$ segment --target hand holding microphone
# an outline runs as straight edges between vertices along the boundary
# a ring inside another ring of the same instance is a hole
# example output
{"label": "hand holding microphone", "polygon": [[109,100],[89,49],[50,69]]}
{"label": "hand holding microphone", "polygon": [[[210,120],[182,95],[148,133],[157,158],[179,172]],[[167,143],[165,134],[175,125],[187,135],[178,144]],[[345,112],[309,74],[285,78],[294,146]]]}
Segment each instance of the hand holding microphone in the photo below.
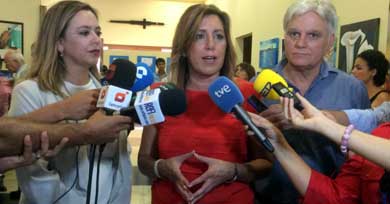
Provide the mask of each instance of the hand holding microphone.
{"label": "hand holding microphone", "polygon": [[[115,111],[122,115],[131,116],[135,122],[139,123],[143,126],[150,125],[162,122],[165,120],[164,114],[173,116],[184,112],[186,108],[186,101],[184,91],[178,89],[173,85],[168,83],[161,86],[159,88],[146,91],[141,91],[153,83],[153,73],[145,64],[141,63],[134,64],[127,60],[121,60],[115,67],[109,66],[112,70],[102,82],[109,85],[102,88],[98,99],[97,106],[105,109],[109,112]],[[120,74],[132,75],[128,77],[116,76]]]}
{"label": "hand holding microphone", "polygon": [[289,89],[286,81],[280,75],[273,71],[269,69],[265,69],[259,74],[254,83],[254,89],[262,95],[262,96],[272,100],[279,100],[280,97],[284,97],[293,98],[294,100],[294,107],[300,111],[304,109],[303,108],[299,100],[293,92]]}
{"label": "hand holding microphone", "polygon": [[248,114],[241,106],[244,100],[242,95],[240,91],[236,85],[226,77],[221,76],[214,81],[209,87],[208,91],[211,98],[216,105],[223,111],[227,113],[233,112],[239,120],[240,120],[246,125],[248,125],[249,129],[253,131],[257,139],[268,151],[273,152],[274,150],[273,146],[269,141],[263,134],[256,126],[251,119]]}

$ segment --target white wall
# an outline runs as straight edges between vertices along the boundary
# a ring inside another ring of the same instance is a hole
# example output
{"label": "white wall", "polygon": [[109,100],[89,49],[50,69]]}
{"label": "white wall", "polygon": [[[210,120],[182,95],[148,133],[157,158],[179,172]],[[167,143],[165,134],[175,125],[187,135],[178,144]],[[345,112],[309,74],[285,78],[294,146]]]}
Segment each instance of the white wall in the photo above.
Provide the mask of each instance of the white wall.
{"label": "white wall", "polygon": [[[95,7],[99,12],[99,21],[102,28],[104,41],[107,44],[139,45],[150,46],[170,47],[171,46],[174,33],[176,26],[180,17],[186,8],[194,3],[182,2],[159,1],[153,0],[117,0],[113,1],[103,0],[86,0],[85,2],[89,3]],[[110,23],[109,20],[143,20],[145,17],[148,21],[163,22],[165,26],[149,26],[145,29],[138,25]]]}
{"label": "white wall", "polygon": [[[294,0],[216,0],[208,0],[207,3],[212,3],[228,12],[232,20],[232,34],[234,39],[247,34],[252,33],[252,64],[254,67],[258,67],[259,59],[259,41],[270,39],[276,37],[283,38],[283,29],[282,24],[284,13],[288,7]],[[379,50],[386,53],[388,29],[389,0],[332,0],[337,10],[339,18],[339,26],[375,18],[380,18],[380,25]],[[236,46],[238,61],[242,61],[242,50],[240,50],[239,46]]]}

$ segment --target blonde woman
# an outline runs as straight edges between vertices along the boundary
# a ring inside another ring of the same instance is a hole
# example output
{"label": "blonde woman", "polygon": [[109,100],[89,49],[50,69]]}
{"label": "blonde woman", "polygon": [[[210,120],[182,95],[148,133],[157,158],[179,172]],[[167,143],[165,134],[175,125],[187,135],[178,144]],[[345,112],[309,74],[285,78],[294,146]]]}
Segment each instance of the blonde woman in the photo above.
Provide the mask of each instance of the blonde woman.
{"label": "blonde woman", "polygon": [[[81,101],[79,106],[75,106],[66,110],[67,115],[53,116],[53,120],[60,118],[66,123],[80,123],[96,111],[96,100],[98,93],[96,89],[100,87],[96,65],[102,48],[101,33],[96,11],[90,5],[76,1],[61,1],[50,8],[44,18],[36,42],[29,79],[16,86],[12,98],[10,114],[14,116],[24,114],[56,102],[62,101],[73,95]],[[17,170],[17,178],[22,191],[21,203],[38,203],[42,204],[61,203],[85,203],[88,183],[89,159],[93,154],[90,145],[79,145],[65,148],[53,158],[49,160],[40,159],[32,165]],[[131,182],[131,166],[126,146],[127,131],[118,132],[118,138],[113,142],[107,143],[101,154],[100,165],[94,162],[91,201],[95,201],[95,195],[99,203],[121,204],[130,202]],[[98,166],[101,173],[97,174]],[[85,143],[93,143],[93,141],[86,141]]]}

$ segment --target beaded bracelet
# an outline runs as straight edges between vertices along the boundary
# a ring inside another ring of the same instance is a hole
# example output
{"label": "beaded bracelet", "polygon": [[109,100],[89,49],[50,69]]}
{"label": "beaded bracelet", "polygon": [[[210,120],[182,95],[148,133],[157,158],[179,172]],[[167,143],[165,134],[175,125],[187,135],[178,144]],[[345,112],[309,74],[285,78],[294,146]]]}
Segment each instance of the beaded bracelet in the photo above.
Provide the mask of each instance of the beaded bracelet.
{"label": "beaded bracelet", "polygon": [[348,150],[348,141],[351,136],[351,132],[354,130],[354,126],[353,124],[349,124],[351,125],[347,126],[344,132],[344,134],[341,141],[340,149],[343,154],[347,154]]}
{"label": "beaded bracelet", "polygon": [[155,174],[157,178],[161,178],[160,173],[159,175],[158,164],[162,159],[157,159],[159,160],[155,161],[154,166],[154,174]]}

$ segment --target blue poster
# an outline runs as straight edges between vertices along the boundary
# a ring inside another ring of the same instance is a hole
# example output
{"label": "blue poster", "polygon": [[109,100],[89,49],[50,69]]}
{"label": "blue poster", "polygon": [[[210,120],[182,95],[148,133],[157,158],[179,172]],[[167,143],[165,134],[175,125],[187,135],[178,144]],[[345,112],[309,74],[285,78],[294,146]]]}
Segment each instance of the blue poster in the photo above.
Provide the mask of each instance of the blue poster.
{"label": "blue poster", "polygon": [[264,41],[260,41],[259,61],[259,67],[262,68],[272,68],[278,63],[279,43],[279,38],[275,38],[268,40]]}
{"label": "blue poster", "polygon": [[138,56],[137,59],[137,63],[141,62],[146,64],[146,66],[147,64],[149,69],[153,71],[154,74],[156,72],[155,68],[156,69],[155,65],[156,61],[156,57],[154,56]]}
{"label": "blue poster", "polygon": [[129,56],[124,56],[114,55],[110,55],[109,58],[109,64],[113,64],[112,63],[114,60],[119,58],[129,60]]}

